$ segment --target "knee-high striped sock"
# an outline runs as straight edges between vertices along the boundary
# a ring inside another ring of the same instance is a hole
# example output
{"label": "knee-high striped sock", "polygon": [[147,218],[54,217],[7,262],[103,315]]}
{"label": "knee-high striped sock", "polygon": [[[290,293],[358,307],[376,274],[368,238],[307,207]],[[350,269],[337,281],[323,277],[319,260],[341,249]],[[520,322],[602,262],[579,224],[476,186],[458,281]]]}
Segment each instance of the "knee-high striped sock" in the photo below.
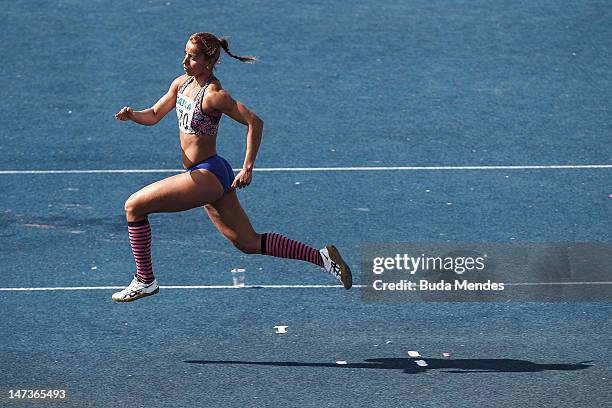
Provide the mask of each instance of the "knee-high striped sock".
{"label": "knee-high striped sock", "polygon": [[266,255],[283,258],[296,259],[306,261],[324,268],[323,260],[318,250],[309,246],[276,233],[263,233],[261,240],[261,254]]}
{"label": "knee-high striped sock", "polygon": [[145,219],[144,221],[128,222],[128,230],[131,247],[133,252],[137,270],[136,275],[138,280],[143,283],[149,283],[153,282],[154,278],[151,255],[151,230],[149,221]]}

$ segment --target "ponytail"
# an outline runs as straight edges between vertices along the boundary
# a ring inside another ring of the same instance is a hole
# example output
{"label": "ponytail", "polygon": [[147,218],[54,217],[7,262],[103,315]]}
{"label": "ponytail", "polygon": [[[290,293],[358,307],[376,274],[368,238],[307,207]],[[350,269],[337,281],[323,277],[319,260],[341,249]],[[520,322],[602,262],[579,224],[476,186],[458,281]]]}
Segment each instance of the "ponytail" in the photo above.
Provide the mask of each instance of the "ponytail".
{"label": "ponytail", "polygon": [[254,56],[239,56],[232,54],[229,50],[229,46],[227,38],[223,37],[219,37],[218,40],[220,45],[227,54],[233,58],[240,60],[241,62],[252,63],[257,61],[257,58]]}

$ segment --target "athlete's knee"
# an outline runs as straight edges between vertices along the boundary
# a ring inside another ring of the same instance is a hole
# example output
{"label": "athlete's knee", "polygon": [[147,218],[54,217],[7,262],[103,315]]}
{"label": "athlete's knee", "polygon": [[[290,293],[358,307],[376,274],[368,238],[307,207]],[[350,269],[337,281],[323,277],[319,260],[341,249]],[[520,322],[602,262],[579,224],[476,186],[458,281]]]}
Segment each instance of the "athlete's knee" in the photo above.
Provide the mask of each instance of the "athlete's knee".
{"label": "athlete's knee", "polygon": [[257,254],[261,253],[261,236],[258,234],[254,234],[253,236],[247,237],[237,237],[231,240],[235,247],[244,253],[249,254]]}
{"label": "athlete's knee", "polygon": [[125,203],[124,206],[125,212],[128,218],[138,218],[143,217],[147,215],[145,205],[146,204],[138,192],[131,195]]}

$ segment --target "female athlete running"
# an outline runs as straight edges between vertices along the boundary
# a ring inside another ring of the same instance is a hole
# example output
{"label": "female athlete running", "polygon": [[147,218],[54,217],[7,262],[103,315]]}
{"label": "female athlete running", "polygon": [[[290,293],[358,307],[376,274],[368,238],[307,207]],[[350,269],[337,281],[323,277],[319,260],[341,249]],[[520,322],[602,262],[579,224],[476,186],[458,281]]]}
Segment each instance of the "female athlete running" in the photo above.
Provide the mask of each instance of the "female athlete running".
{"label": "female athlete running", "polygon": [[[136,264],[136,273],[131,283],[124,289],[112,295],[113,300],[121,302],[131,301],[158,293],[159,286],[153,272],[151,256],[151,229],[147,216],[152,213],[185,211],[197,207],[203,207],[218,230],[242,252],[303,260],[319,266],[342,282],[343,286],[348,290],[352,285],[351,271],[333,245],[328,245],[319,250],[276,233],[256,233],[240,204],[235,190],[248,186],[252,179],[252,173],[262,136],[263,122],[258,116],[223,89],[213,70],[219,59],[221,47],[230,56],[243,62],[253,62],[256,58],[248,56],[236,56],[229,51],[227,40],[208,33],[195,33],[188,38],[182,63],[185,73],[174,80],[166,94],[149,109],[135,111],[126,105],[114,116],[118,120],[125,121],[130,120],[143,125],[155,125],[175,107],[177,113],[182,151],[182,160],[185,172],[156,182],[145,187],[130,196],[125,205],[129,237]],[[247,126],[247,143],[245,159],[241,171],[235,176],[229,163],[216,153],[216,137],[222,113]]]}

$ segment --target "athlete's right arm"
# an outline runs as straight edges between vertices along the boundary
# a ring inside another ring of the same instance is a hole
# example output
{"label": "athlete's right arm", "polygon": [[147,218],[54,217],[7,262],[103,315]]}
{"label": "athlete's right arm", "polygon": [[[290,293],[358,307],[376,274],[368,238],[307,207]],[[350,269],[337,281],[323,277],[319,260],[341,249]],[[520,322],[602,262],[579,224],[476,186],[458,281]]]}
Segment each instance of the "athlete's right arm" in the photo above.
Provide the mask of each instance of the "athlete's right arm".
{"label": "athlete's right arm", "polygon": [[131,120],[142,125],[146,125],[149,126],[157,124],[163,117],[175,107],[176,99],[180,85],[184,79],[184,75],[175,79],[171,85],[167,93],[160,98],[152,107],[141,111],[134,111],[130,106],[124,106],[119,112],[115,114],[115,119],[123,121]]}

